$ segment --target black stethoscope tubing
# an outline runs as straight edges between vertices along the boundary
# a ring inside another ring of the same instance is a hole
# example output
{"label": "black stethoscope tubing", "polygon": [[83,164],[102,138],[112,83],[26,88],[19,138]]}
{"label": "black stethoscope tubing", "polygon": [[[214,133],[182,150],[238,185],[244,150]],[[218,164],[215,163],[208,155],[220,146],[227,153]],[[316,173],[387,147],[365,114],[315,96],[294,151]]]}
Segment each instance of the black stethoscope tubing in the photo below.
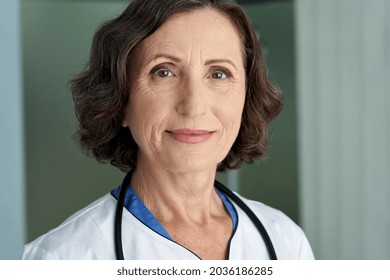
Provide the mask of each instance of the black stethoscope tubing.
{"label": "black stethoscope tubing", "polygon": [[[215,187],[230,198],[234,202],[246,213],[259,232],[263,239],[265,243],[269,256],[271,260],[277,260],[277,258],[275,250],[271,240],[264,226],[258,218],[254,213],[240,198],[224,185],[217,181],[215,181]],[[116,256],[117,260],[124,260],[123,248],[122,241],[122,220],[124,204],[126,190],[129,186],[133,171],[132,169],[130,172],[126,174],[121,185],[117,203],[116,208],[115,218],[114,225],[114,236],[115,248]]]}

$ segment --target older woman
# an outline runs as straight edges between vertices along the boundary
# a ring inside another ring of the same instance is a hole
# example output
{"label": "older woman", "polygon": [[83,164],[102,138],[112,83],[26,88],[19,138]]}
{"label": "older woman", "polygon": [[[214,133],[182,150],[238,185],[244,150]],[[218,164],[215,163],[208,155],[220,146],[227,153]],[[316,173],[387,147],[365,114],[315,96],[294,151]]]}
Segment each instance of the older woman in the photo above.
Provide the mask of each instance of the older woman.
{"label": "older woman", "polygon": [[[130,259],[268,259],[277,257],[281,259],[302,259],[313,258],[310,247],[301,229],[282,213],[260,203],[241,198],[228,192],[215,181],[216,172],[238,167],[244,162],[250,163],[264,155],[268,140],[266,125],[282,108],[282,97],[266,78],[260,49],[251,25],[239,6],[226,0],[183,0],[151,1],[135,0],[119,17],[103,25],[95,35],[88,68],[70,83],[77,115],[80,122],[79,135],[83,149],[100,161],[108,161],[128,174],[121,186],[71,217],[60,226],[27,245],[24,254],[25,259],[111,259],[124,257]],[[114,219],[119,224],[114,231]]]}

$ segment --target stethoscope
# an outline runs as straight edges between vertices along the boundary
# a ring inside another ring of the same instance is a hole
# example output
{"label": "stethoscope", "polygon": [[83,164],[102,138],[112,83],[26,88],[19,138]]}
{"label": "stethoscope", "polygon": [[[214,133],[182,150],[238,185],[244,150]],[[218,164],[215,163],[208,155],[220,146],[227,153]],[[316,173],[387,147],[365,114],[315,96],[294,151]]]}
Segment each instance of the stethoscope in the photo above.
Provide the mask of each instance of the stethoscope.
{"label": "stethoscope", "polygon": [[[270,238],[266,230],[261,222],[250,208],[235,194],[229,189],[221,183],[215,180],[214,186],[220,191],[226,195],[246,213],[259,232],[263,239],[265,243],[269,256],[271,260],[277,260],[277,258],[274,247]],[[114,237],[116,256],[117,260],[124,260],[123,250],[122,243],[122,217],[126,192],[127,188],[129,187],[133,171],[132,169],[124,178],[120,188],[116,209],[114,225]]]}

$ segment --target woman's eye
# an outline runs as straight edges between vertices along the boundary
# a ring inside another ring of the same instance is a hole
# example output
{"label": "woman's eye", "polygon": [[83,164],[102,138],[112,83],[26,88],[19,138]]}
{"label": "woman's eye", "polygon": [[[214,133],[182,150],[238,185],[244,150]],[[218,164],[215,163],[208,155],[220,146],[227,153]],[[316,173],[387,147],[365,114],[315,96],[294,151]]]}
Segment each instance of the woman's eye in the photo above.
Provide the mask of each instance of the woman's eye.
{"label": "woman's eye", "polygon": [[213,79],[220,79],[218,80],[226,79],[229,75],[229,74],[223,71],[216,71],[214,72],[213,72],[211,76],[212,76]]}
{"label": "woman's eye", "polygon": [[171,71],[166,69],[160,69],[156,71],[152,74],[156,76],[157,76],[161,78],[169,77],[173,75]]}

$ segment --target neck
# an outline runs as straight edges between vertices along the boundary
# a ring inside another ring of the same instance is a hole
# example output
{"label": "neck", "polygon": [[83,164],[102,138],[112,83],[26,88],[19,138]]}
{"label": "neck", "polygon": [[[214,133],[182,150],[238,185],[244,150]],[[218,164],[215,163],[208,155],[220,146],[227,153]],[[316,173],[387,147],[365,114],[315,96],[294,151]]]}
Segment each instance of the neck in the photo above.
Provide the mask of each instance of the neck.
{"label": "neck", "polygon": [[216,172],[216,168],[211,168],[207,170],[183,173],[177,173],[165,170],[158,166],[149,164],[145,166],[141,161],[134,172],[131,183],[134,190],[148,208],[161,222],[182,219],[188,221],[190,220],[196,223],[208,223],[213,217],[221,215],[224,211],[223,205],[214,189],[214,183]]}

